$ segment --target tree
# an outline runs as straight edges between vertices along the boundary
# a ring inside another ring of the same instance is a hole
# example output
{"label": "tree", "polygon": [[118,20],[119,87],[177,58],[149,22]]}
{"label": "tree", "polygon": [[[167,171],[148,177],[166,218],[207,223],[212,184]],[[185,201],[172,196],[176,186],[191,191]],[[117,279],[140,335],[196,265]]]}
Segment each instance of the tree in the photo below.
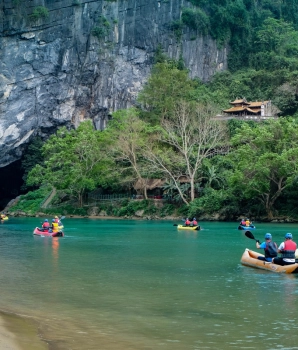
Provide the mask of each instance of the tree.
{"label": "tree", "polygon": [[126,110],[119,110],[113,114],[113,118],[109,124],[106,130],[113,142],[109,150],[109,156],[114,160],[117,165],[117,171],[121,174],[122,182],[130,182],[138,180],[142,184],[144,197],[147,199],[147,179],[150,174],[150,168],[148,168],[144,154],[144,149],[148,139],[147,135],[151,127],[145,122],[139,118],[137,110],[133,108]]}
{"label": "tree", "polygon": [[[29,145],[23,157],[21,167],[24,171],[24,173],[23,177],[24,183],[26,183],[27,178],[29,171],[33,169],[37,164],[41,164],[43,163],[43,159],[42,150],[43,142],[40,137],[37,137],[33,139],[33,140]],[[26,184],[21,187],[26,188]]]}
{"label": "tree", "polygon": [[[213,155],[216,149],[226,139],[226,123],[217,121],[211,118],[216,114],[212,107],[208,106],[204,106],[193,103],[182,101],[177,101],[173,108],[174,116],[168,119],[164,118],[161,123],[162,129],[155,137],[154,142],[147,144],[146,158],[151,162],[155,169],[163,172],[166,178],[170,179],[174,182],[179,193],[184,203],[188,205],[195,197],[195,188],[198,172],[202,167],[203,160]],[[179,181],[184,176],[188,179],[190,187],[189,199],[181,189]]]}
{"label": "tree", "polygon": [[87,122],[81,123],[77,130],[71,130],[70,132],[64,127],[58,130],[56,135],[51,136],[42,149],[45,159],[44,166],[38,165],[33,168],[28,175],[27,184],[32,185],[47,183],[58,189],[64,189],[77,199],[80,206],[83,204],[83,197],[86,192],[92,190],[100,183],[102,179],[108,177],[108,167],[109,161],[105,154],[104,149],[109,141],[105,136],[105,134],[95,130],[91,122]]}
{"label": "tree", "polygon": [[235,192],[240,190],[245,197],[251,199],[256,197],[261,201],[269,219],[273,218],[274,203],[286,188],[290,186],[297,175],[298,165],[298,125],[296,121],[291,119],[287,120],[278,119],[280,120],[268,122],[257,127],[251,127],[245,123],[232,139],[234,150],[229,156],[234,163],[234,170],[228,180]]}
{"label": "tree", "polygon": [[180,100],[189,100],[193,99],[192,94],[195,86],[195,82],[189,79],[187,70],[180,70],[174,62],[165,62],[161,63],[157,63],[154,67],[147,84],[139,95],[139,99],[146,111],[145,115],[148,121],[154,124],[159,124],[159,121],[173,113],[173,106],[175,105],[175,101]]}

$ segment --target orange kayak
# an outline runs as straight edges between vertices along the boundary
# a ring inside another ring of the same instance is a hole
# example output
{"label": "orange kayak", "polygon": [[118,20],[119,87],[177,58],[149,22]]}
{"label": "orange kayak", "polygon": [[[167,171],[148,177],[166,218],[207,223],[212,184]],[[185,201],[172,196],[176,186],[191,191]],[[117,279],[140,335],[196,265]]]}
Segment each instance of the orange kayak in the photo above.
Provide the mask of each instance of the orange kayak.
{"label": "orange kayak", "polygon": [[241,263],[246,266],[252,267],[279,273],[298,273],[298,263],[282,266],[274,264],[273,263],[260,260],[257,260],[258,256],[265,256],[263,255],[253,251],[246,248],[241,258]]}

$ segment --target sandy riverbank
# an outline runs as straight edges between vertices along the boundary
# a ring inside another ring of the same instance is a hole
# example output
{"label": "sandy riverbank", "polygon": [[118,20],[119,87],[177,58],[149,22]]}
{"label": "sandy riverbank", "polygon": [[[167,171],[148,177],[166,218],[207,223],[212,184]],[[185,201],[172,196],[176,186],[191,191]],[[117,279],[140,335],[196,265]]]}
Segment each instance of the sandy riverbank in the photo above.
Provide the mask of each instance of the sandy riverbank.
{"label": "sandy riverbank", "polygon": [[38,333],[38,326],[33,322],[29,319],[25,318],[12,314],[0,312],[0,350],[48,350],[48,345],[39,338]]}

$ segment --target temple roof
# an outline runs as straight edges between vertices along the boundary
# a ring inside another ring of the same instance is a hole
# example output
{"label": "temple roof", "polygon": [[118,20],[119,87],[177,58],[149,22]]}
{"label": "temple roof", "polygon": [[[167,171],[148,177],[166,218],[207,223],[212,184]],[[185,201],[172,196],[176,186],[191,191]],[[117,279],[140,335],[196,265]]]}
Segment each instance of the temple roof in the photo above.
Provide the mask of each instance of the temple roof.
{"label": "temple roof", "polygon": [[261,101],[257,101],[255,102],[251,102],[249,103],[249,107],[260,107],[263,105],[261,104],[266,105],[267,105],[269,101],[265,101],[259,102]]}
{"label": "temple roof", "polygon": [[233,107],[229,109],[225,110],[223,110],[223,112],[228,113],[241,112],[247,110],[247,108],[246,107],[238,106],[237,107]]}
{"label": "temple roof", "polygon": [[234,105],[235,104],[246,104],[246,105],[250,104],[246,101],[245,97],[244,99],[237,99],[232,102],[229,103]]}
{"label": "temple roof", "polygon": [[261,108],[256,108],[258,109],[254,108],[254,109],[249,108],[250,106],[248,108],[244,108],[249,112],[253,113],[257,113],[261,111]]}

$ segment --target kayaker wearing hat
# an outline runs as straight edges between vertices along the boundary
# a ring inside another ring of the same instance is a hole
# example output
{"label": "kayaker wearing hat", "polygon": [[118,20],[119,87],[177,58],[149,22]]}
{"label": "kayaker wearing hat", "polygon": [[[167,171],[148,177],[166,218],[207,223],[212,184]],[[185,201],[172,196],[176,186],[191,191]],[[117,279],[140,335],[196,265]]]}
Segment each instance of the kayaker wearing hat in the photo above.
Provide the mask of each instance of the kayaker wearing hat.
{"label": "kayaker wearing hat", "polygon": [[42,228],[49,229],[50,227],[50,223],[49,225],[48,219],[45,219],[43,225],[42,223]]}
{"label": "kayaker wearing hat", "polygon": [[278,248],[278,253],[281,253],[281,257],[277,257],[272,260],[273,263],[281,266],[293,264],[295,263],[295,253],[297,248],[297,244],[291,239],[293,238],[291,233],[286,233],[284,242],[282,242]]}
{"label": "kayaker wearing hat", "polygon": [[62,224],[58,217],[59,216],[55,216],[54,218],[54,222],[58,224],[58,226],[62,226]]}
{"label": "kayaker wearing hat", "polygon": [[277,257],[277,245],[276,243],[272,241],[272,236],[270,233],[266,233],[264,239],[265,237],[265,241],[260,244],[260,242],[258,241],[256,241],[256,248],[260,249],[264,249],[264,252],[265,256],[259,256],[258,259],[259,260],[271,262],[272,260],[272,258]]}

